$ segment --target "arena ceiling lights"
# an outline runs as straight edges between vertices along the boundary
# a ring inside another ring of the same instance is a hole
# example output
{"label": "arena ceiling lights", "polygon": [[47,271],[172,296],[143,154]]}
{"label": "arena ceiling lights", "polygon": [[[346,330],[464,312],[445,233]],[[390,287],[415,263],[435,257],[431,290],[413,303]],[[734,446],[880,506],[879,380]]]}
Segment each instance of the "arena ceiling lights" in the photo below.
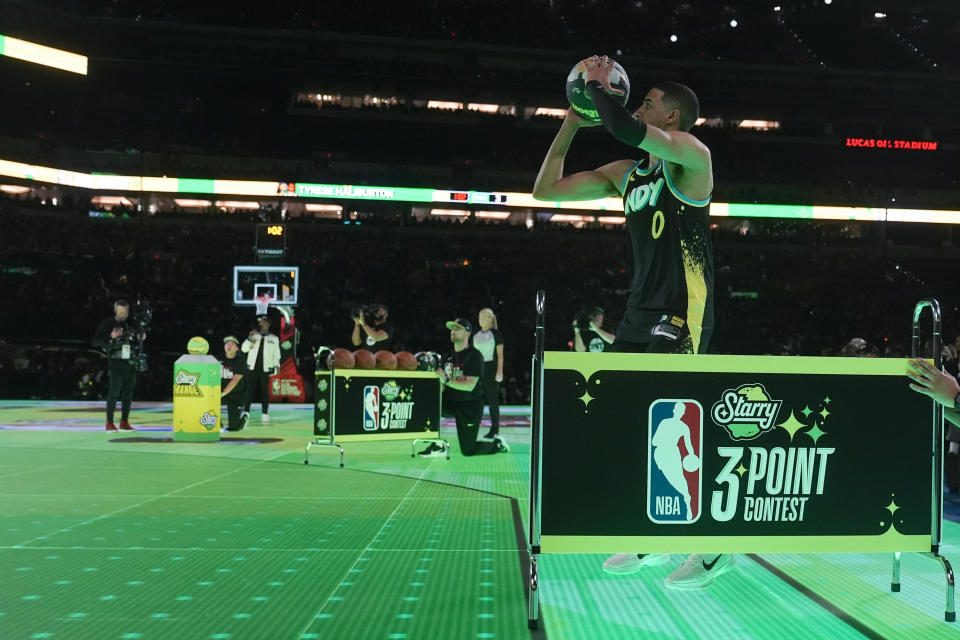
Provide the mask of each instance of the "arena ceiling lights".
{"label": "arena ceiling lights", "polygon": [[87,75],[88,60],[86,56],[0,34],[0,55],[50,67],[82,75]]}

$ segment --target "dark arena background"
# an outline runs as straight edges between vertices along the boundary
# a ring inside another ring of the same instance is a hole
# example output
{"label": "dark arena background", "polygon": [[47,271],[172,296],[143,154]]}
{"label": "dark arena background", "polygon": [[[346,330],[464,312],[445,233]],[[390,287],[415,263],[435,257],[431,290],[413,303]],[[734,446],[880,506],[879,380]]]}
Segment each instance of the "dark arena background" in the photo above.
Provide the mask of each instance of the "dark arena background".
{"label": "dark arena background", "polygon": [[[603,573],[604,554],[580,545],[539,559],[538,624],[529,623],[532,467],[536,292],[546,291],[545,349],[573,351],[573,324],[600,306],[611,333],[624,316],[631,270],[624,213],[618,199],[556,204],[531,197],[539,167],[566,113],[565,78],[575,62],[596,53],[617,58],[631,79],[631,111],[660,79],[683,82],[700,96],[700,118],[691,132],[711,149],[714,175],[711,215],[716,326],[708,352],[755,359],[878,358],[905,361],[914,345],[956,377],[960,348],[960,4],[954,0],[835,0],[684,2],[661,0],[462,0],[262,3],[113,0],[0,0],[0,593],[0,639],[321,639],[960,638],[957,623],[944,621],[944,570],[927,554],[903,553],[903,591],[891,593],[891,554],[851,548],[847,553],[743,553],[708,590],[674,592],[663,587],[677,561],[624,576]],[[366,395],[339,425],[344,465],[329,443],[329,350],[349,348],[357,309],[388,306],[392,352],[451,352],[449,320],[493,310],[504,345],[500,433],[510,451],[488,456],[463,456],[453,418],[430,422],[431,432],[364,433]],[[245,429],[205,442],[184,442],[175,423],[178,361],[193,336],[205,338],[218,359],[228,334],[244,340],[256,326],[255,294],[273,293],[267,312],[280,339],[282,364],[272,383],[269,423],[255,401]],[[575,522],[597,511],[646,521],[645,500],[607,475],[627,446],[602,419],[560,425],[566,466],[552,474],[567,484],[549,500]],[[129,301],[132,320],[147,337],[133,349],[146,363],[135,388],[128,431],[104,431],[109,362],[90,340],[119,298]],[[899,438],[852,418],[860,472],[845,470],[850,499],[887,490],[856,479],[881,477]],[[945,473],[933,472],[944,505],[940,556],[960,558],[960,460],[940,439]],[[567,156],[566,174],[642,155],[598,128],[580,130]],[[942,342],[910,334],[915,304],[934,298],[942,311]],[[448,440],[448,456],[410,457],[413,437]],[[930,433],[929,415],[925,412],[898,433]],[[875,409],[886,397],[864,382],[861,401]],[[686,399],[675,386],[638,395]],[[876,519],[912,506],[891,501]],[[703,475],[705,513],[714,478]]]}

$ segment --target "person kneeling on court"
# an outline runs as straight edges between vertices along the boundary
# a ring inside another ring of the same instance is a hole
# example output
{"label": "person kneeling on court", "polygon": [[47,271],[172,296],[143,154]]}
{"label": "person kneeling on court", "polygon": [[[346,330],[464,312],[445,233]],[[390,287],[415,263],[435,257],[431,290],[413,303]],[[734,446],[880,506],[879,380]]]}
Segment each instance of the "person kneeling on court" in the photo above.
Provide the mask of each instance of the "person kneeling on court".
{"label": "person kneeling on court", "polygon": [[[444,416],[455,418],[459,443],[462,455],[469,456],[509,451],[507,443],[498,435],[491,441],[477,441],[484,408],[483,390],[478,383],[482,373],[483,355],[469,344],[472,327],[469,321],[461,317],[446,323],[454,351],[436,371],[443,386],[442,404]],[[442,447],[432,442],[427,448],[418,454],[423,457],[441,456],[445,455]]]}
{"label": "person kneeling on court", "polygon": [[245,398],[244,378],[248,373],[248,369],[244,358],[238,356],[240,342],[235,336],[229,335],[224,338],[224,357],[221,361],[221,403],[227,407],[227,413],[228,419],[225,431],[241,431],[245,426],[248,417],[243,413]]}

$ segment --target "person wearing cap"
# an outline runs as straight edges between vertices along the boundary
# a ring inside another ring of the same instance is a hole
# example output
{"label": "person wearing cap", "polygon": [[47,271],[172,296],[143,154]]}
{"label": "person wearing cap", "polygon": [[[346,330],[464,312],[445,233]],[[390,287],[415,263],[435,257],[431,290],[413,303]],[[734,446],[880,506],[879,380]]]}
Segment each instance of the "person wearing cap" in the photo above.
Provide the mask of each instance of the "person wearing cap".
{"label": "person wearing cap", "polygon": [[244,378],[249,372],[244,358],[238,356],[240,342],[236,337],[229,335],[224,338],[224,357],[221,361],[221,401],[227,408],[228,421],[225,430],[230,431],[239,431],[245,427],[247,416],[243,411],[245,400]]}
{"label": "person wearing cap", "polygon": [[241,350],[247,354],[246,362],[249,372],[246,384],[246,401],[244,407],[244,413],[248,416],[252,402],[259,396],[261,404],[261,423],[270,423],[269,404],[270,377],[278,372],[280,364],[280,345],[279,338],[275,335],[270,333],[270,318],[266,315],[262,315],[258,317],[258,328],[251,331],[241,346]]}
{"label": "person wearing cap", "polygon": [[[509,451],[507,444],[498,434],[492,441],[477,441],[484,408],[483,391],[479,383],[483,369],[483,357],[480,352],[469,344],[472,326],[465,318],[459,317],[445,324],[450,331],[450,338],[453,345],[453,352],[436,371],[443,387],[442,405],[444,416],[455,418],[460,449],[464,456],[482,455]],[[418,455],[424,457],[441,456],[446,454],[440,446],[432,443]]]}

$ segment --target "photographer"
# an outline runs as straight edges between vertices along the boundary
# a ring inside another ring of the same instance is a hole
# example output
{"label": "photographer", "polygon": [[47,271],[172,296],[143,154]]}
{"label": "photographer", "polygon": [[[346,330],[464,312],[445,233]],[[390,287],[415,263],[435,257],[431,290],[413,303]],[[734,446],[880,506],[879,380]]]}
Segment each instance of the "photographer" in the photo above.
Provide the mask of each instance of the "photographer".
{"label": "photographer", "polygon": [[352,315],[355,324],[351,339],[353,346],[358,347],[362,345],[373,353],[383,350],[390,350],[393,333],[393,326],[387,323],[389,311],[385,305],[380,304],[365,305],[358,309],[353,310]]}
{"label": "photographer", "polygon": [[106,354],[108,362],[109,387],[106,403],[106,431],[117,431],[118,427],[114,422],[114,413],[117,400],[121,401],[121,419],[118,429],[127,431],[135,429],[128,423],[133,394],[137,378],[137,369],[130,360],[138,355],[139,348],[146,337],[145,332],[136,333],[133,324],[129,319],[130,311],[129,302],[121,299],[114,303],[114,316],[103,321],[92,339],[93,346],[101,350]]}
{"label": "photographer", "polygon": [[595,307],[579,314],[574,322],[574,347],[577,352],[603,352],[608,350],[613,343],[615,338],[613,334],[602,329],[604,317],[604,310],[599,307]]}

